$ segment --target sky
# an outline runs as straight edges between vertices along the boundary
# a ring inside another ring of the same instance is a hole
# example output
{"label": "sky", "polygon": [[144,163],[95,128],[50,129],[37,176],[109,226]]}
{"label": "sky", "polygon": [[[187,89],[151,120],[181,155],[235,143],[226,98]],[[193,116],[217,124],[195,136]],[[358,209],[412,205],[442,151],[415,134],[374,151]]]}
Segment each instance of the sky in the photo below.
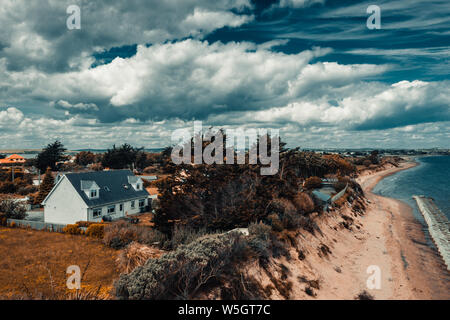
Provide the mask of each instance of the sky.
{"label": "sky", "polygon": [[[40,148],[57,139],[70,149],[101,149],[125,143],[152,149],[172,145],[171,136],[175,129],[193,128],[193,121],[202,121],[204,127],[278,129],[282,138],[290,147],[317,148],[450,148],[450,2],[446,0],[384,0],[360,1],[334,0],[130,0],[126,1],[112,0],[0,0],[0,149]],[[367,9],[371,4],[380,7],[381,29],[369,29]],[[71,4],[80,7],[80,29],[69,29],[66,22],[73,17],[66,10]]]}

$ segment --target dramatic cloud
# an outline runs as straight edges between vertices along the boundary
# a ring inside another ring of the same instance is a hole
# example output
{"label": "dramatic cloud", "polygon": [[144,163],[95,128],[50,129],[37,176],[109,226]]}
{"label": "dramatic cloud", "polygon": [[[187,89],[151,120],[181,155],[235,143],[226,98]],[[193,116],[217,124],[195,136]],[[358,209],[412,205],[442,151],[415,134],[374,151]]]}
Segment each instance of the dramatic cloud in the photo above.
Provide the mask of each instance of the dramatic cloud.
{"label": "dramatic cloud", "polygon": [[[297,102],[281,108],[272,108],[268,110],[243,114],[238,118],[242,119],[256,119],[262,122],[276,123],[284,123],[291,122],[306,127],[314,126],[335,127],[344,129],[361,130],[385,129],[405,126],[406,125],[431,122],[450,121],[450,83],[428,83],[420,81],[403,81],[389,86],[378,86],[368,87],[362,92],[351,95],[344,95],[337,101],[332,99],[333,103],[328,102],[326,92],[319,101]],[[351,86],[355,90],[359,90],[355,86]]]}
{"label": "dramatic cloud", "polygon": [[[0,35],[0,55],[7,58],[8,68],[12,70],[22,70],[32,65],[38,69],[52,72],[72,70],[81,67],[84,58],[88,57],[94,52],[118,46],[154,43],[191,36],[201,37],[216,29],[226,26],[236,27],[251,20],[251,16],[236,13],[251,7],[248,0],[220,0],[216,1],[204,0],[163,1],[155,0],[130,0],[125,2],[120,0],[99,0],[93,1],[75,0],[2,0],[0,11],[0,24],[2,28]],[[68,30],[66,26],[67,16],[66,12],[67,6],[76,4],[81,8],[81,30]]]}
{"label": "dramatic cloud", "polygon": [[[368,1],[348,2],[317,0],[286,0],[258,2],[247,0],[171,0],[165,1],[132,0],[125,2],[117,0],[35,0],[2,0],[0,13],[0,147],[38,147],[58,137],[70,148],[100,148],[125,142],[148,147],[159,147],[170,144],[171,131],[181,127],[192,127],[192,120],[202,120],[206,126],[229,128],[238,126],[243,128],[274,127],[291,146],[318,147],[335,146],[380,147],[449,146],[450,100],[450,82],[448,78],[450,43],[449,31],[450,7],[448,1],[380,1],[382,30],[368,30],[366,25]],[[68,30],[66,8],[73,3],[81,7],[81,30]]]}

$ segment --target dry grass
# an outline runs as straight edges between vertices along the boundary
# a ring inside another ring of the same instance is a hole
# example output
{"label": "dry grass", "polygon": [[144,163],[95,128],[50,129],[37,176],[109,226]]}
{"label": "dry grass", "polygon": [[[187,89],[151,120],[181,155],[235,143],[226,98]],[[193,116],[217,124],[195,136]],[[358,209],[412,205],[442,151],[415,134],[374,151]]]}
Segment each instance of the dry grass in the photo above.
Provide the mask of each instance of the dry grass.
{"label": "dry grass", "polygon": [[66,284],[67,277],[66,270],[69,265],[78,265],[82,272],[82,291],[89,292],[95,292],[96,296],[106,298],[111,290],[113,281],[120,276],[115,263],[118,252],[105,246],[98,240],[86,237],[21,229],[13,229],[0,227],[0,299],[23,298],[33,299],[57,297],[71,297],[71,293],[67,291]]}
{"label": "dry grass", "polygon": [[120,270],[125,273],[129,273],[139,266],[142,266],[148,259],[153,258],[158,258],[164,253],[161,250],[134,242],[133,242],[126,247],[126,248],[122,250],[117,260]]}

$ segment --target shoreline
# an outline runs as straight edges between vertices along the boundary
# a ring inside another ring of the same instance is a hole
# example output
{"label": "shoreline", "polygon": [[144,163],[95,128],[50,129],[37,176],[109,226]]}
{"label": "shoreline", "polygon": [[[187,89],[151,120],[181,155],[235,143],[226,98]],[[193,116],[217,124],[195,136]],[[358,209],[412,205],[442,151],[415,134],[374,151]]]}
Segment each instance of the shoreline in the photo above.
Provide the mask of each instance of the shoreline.
{"label": "shoreline", "polygon": [[[450,299],[450,288],[448,281],[450,275],[441,257],[435,248],[429,247],[426,242],[424,227],[413,215],[413,208],[402,201],[392,198],[382,196],[372,193],[373,188],[384,178],[400,171],[410,169],[420,164],[409,158],[407,162],[401,163],[399,167],[393,167],[376,172],[364,173],[357,180],[361,185],[370,203],[366,209],[365,226],[372,239],[372,245],[382,245],[390,259],[383,259],[382,264],[388,277],[387,288],[382,292],[373,291],[375,298],[388,299]],[[380,242],[374,240],[372,236],[384,241]],[[376,224],[379,232],[374,231]],[[382,237],[376,234],[382,231]]]}

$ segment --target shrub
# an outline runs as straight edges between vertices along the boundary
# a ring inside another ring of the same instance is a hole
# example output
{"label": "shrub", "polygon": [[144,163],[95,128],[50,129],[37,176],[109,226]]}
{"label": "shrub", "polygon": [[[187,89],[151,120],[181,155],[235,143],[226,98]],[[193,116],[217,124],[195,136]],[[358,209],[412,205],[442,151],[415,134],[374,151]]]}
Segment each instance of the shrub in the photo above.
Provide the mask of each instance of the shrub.
{"label": "shrub", "polygon": [[154,229],[150,227],[144,226],[133,225],[125,221],[120,221],[115,223],[109,224],[105,227],[103,241],[106,245],[116,249],[122,248],[134,241],[143,244],[148,245],[152,245],[157,244],[161,247],[164,246],[167,239],[165,235],[159,231]]}
{"label": "shrub", "polygon": [[217,279],[226,271],[231,268],[234,256],[240,254],[237,250],[242,246],[236,246],[241,235],[237,233],[210,235],[199,238],[187,245],[183,245],[157,259],[150,259],[141,267],[136,268],[131,274],[122,274],[115,284],[115,292],[117,297],[121,299],[173,299],[177,298],[192,299],[205,287],[210,284],[212,280]]}
{"label": "shrub", "polygon": [[274,213],[268,216],[268,220],[270,221],[272,228],[274,231],[281,232],[283,229],[283,225],[278,215]]}
{"label": "shrub", "polygon": [[195,229],[189,226],[179,225],[175,225],[175,226],[172,233],[172,238],[170,242],[171,248],[174,249],[183,244],[188,244],[192,242],[202,236],[206,235],[207,233],[206,229],[195,230]]}
{"label": "shrub", "polygon": [[263,240],[269,240],[271,235],[271,227],[261,222],[257,223],[252,223],[250,224],[248,229],[249,231],[249,235]]}
{"label": "shrub", "polygon": [[253,223],[249,225],[249,232],[250,238],[248,242],[250,248],[257,256],[261,265],[266,265],[268,262],[271,255],[271,227],[261,222],[259,223]]}
{"label": "shrub", "polygon": [[102,239],[104,234],[104,224],[93,224],[89,226],[86,231],[86,235],[88,236],[97,238]]}
{"label": "shrub", "polygon": [[16,226],[16,222],[12,221],[14,222],[11,222],[10,226],[11,228],[15,228]]}
{"label": "shrub", "polygon": [[26,208],[24,204],[13,199],[5,199],[0,202],[0,215],[1,215],[8,219],[9,218],[13,219],[22,220],[27,216],[26,212]]}
{"label": "shrub", "polygon": [[307,193],[303,192],[299,192],[293,199],[293,203],[299,212],[300,211],[301,213],[308,214],[314,212],[315,208],[314,202],[313,200]]}
{"label": "shrub", "polygon": [[76,225],[81,228],[82,227],[87,228],[92,225],[94,224],[98,224],[97,222],[83,221],[79,221],[75,223],[77,224]]}
{"label": "shrub", "polygon": [[307,189],[313,189],[320,188],[322,184],[322,180],[319,177],[313,176],[308,178],[305,181],[304,187]]}
{"label": "shrub", "polygon": [[127,246],[120,254],[117,260],[119,267],[123,272],[128,273],[132,272],[136,267],[141,266],[149,259],[155,256],[154,250],[147,246],[140,244],[136,242],[133,242]]}
{"label": "shrub", "polygon": [[79,235],[83,232],[82,231],[78,226],[79,225],[73,224],[68,224],[67,226],[63,228],[63,232],[69,234],[75,235]]}

